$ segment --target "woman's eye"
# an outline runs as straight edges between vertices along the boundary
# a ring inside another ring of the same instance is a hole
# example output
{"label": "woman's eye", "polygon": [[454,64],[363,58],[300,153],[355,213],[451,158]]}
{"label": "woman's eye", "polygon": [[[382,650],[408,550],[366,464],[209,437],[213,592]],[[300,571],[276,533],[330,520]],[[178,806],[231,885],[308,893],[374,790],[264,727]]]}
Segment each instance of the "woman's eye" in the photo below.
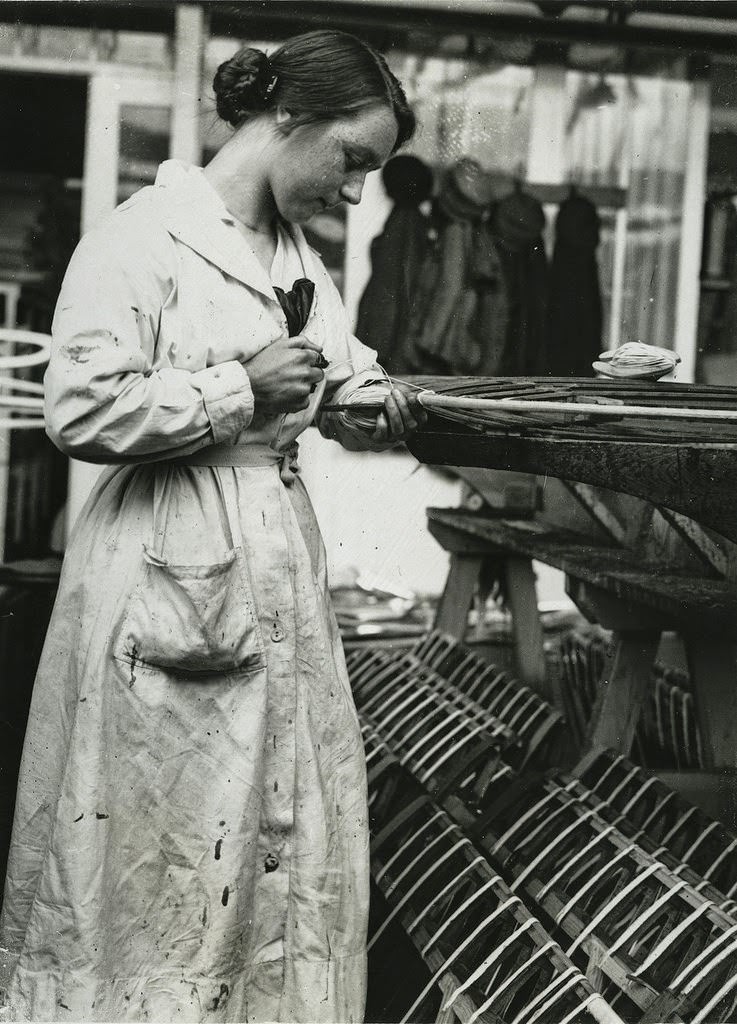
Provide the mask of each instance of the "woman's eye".
{"label": "woman's eye", "polygon": [[346,151],[344,155],[344,160],[345,170],[349,172],[361,169],[363,165],[362,158],[357,155]]}

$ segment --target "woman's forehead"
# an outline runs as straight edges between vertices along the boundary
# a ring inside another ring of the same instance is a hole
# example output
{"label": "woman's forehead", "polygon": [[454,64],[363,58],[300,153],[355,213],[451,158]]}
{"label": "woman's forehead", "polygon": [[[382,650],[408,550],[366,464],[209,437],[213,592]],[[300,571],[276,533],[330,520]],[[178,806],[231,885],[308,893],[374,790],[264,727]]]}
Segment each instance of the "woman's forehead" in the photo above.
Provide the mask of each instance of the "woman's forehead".
{"label": "woman's forehead", "polygon": [[378,166],[384,163],[392,153],[397,138],[398,128],[396,119],[390,108],[382,105],[364,108],[349,117],[339,119],[331,123],[335,134],[345,143],[364,151],[370,162]]}

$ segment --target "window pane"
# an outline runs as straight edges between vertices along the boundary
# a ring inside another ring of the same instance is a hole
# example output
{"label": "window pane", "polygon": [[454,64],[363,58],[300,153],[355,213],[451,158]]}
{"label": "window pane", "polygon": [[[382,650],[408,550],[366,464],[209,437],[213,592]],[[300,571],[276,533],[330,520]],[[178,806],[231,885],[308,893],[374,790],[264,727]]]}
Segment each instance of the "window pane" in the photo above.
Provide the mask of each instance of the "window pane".
{"label": "window pane", "polygon": [[389,63],[404,85],[418,120],[418,130],[407,150],[436,168],[446,167],[462,157],[472,157],[487,169],[523,178],[526,172],[530,110],[530,92],[533,74],[530,68],[503,65],[490,69],[488,65],[466,59],[406,56],[394,54]]}
{"label": "window pane", "polygon": [[122,202],[142,186],[153,183],[159,164],[169,157],[171,122],[171,110],[168,106],[122,105],[120,111],[119,169],[117,201]]}
{"label": "window pane", "polygon": [[[687,119],[691,85],[682,81],[611,74],[599,75],[570,72],[566,75],[567,109],[565,149],[569,180],[580,185],[622,186],[627,194],[623,212],[601,205],[599,211],[602,222],[599,262],[605,313],[604,338],[613,337],[620,343],[636,340],[671,348],[674,340],[677,283],[687,139]],[[613,314],[618,321],[612,334],[609,320]]]}

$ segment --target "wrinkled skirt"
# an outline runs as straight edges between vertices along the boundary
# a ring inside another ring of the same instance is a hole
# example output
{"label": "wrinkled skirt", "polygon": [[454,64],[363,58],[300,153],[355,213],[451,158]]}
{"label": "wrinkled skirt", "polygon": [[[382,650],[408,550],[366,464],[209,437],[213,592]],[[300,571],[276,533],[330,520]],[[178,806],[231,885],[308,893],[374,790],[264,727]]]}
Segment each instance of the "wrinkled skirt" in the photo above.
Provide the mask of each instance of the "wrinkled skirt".
{"label": "wrinkled skirt", "polygon": [[34,690],[20,778],[0,937],[11,964],[5,998],[11,1019],[94,1021],[359,1021],[363,1016],[368,882],[367,806],[363,750],[336,624],[328,600],[324,551],[311,506],[301,482],[285,488],[275,466],[247,468],[174,467],[163,464],[105,471],[73,532]]}

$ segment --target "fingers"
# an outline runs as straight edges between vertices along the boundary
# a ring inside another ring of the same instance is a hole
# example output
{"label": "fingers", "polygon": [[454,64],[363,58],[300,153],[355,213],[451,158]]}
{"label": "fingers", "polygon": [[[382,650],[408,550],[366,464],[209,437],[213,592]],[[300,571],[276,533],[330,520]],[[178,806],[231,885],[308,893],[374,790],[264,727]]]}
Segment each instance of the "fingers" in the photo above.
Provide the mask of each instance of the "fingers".
{"label": "fingers", "polygon": [[372,440],[382,443],[389,439],[389,429],[387,417],[383,412],[378,415],[375,429],[372,435]]}
{"label": "fingers", "polygon": [[285,343],[290,347],[314,351],[321,355],[322,353],[322,346],[316,342],[304,335],[295,335],[295,336],[285,339]]}
{"label": "fingers", "polygon": [[[423,426],[427,423],[427,412],[419,401],[417,392],[412,390],[406,390],[403,386],[393,388],[393,394],[403,400],[415,425],[412,429]],[[407,421],[405,416],[405,423]]]}
{"label": "fingers", "polygon": [[301,362],[307,365],[323,370],[329,365],[328,360],[323,356],[321,346],[302,336],[296,336],[282,341],[283,345],[291,350],[290,359],[296,362]]}
{"label": "fingers", "polygon": [[397,440],[404,438],[426,422],[427,418],[426,413],[413,396],[406,394],[401,388],[393,388],[390,394],[386,397],[384,405],[384,417],[388,436]]}
{"label": "fingers", "polygon": [[311,339],[303,335],[299,335],[292,339],[299,342],[298,346],[308,352],[312,352],[316,353],[314,360],[314,365],[321,369],[325,369],[329,366],[329,362],[322,353],[322,347]]}
{"label": "fingers", "polygon": [[427,413],[417,399],[416,393],[406,390],[401,387],[394,387],[384,401],[384,409],[377,418],[376,427],[372,435],[372,440],[380,443],[390,440],[402,440],[427,422]]}

